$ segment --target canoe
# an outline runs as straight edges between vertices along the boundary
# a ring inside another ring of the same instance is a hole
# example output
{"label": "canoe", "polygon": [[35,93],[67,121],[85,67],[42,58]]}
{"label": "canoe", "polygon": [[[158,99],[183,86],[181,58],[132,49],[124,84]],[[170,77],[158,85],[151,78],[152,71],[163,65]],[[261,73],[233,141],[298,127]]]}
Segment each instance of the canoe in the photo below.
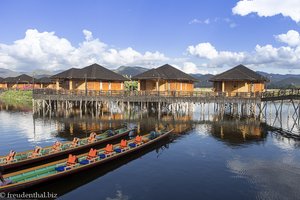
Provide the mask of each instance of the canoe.
{"label": "canoe", "polygon": [[119,144],[113,146],[113,152],[109,153],[105,153],[105,148],[98,149],[96,157],[90,162],[87,158],[89,153],[82,154],[77,156],[79,162],[71,167],[67,166],[67,159],[60,160],[39,166],[30,168],[16,172],[5,174],[4,177],[5,181],[9,184],[0,186],[0,192],[13,192],[28,188],[46,182],[60,178],[65,177],[72,174],[81,172],[88,169],[108,162],[137,151],[163,139],[167,137],[173,130],[166,130],[157,132],[154,138],[153,134],[149,134],[142,136],[142,142],[137,144],[134,139],[129,141],[125,148],[121,148]]}
{"label": "canoe", "polygon": [[19,167],[23,167],[26,165],[31,164],[49,159],[57,157],[74,152],[82,150],[113,140],[126,135],[131,131],[135,129],[130,129],[123,127],[125,128],[118,129],[113,131],[113,133],[112,134],[112,130],[108,130],[101,134],[96,135],[95,141],[91,142],[88,142],[88,138],[85,138],[79,139],[78,143],[76,146],[72,146],[72,142],[68,142],[62,143],[61,147],[59,151],[52,151],[52,146],[48,146],[43,148],[40,150],[40,154],[33,156],[32,157],[34,150],[32,150],[16,153],[15,157],[14,158],[11,162],[7,162],[6,159],[7,156],[1,156],[0,159],[0,166],[2,166],[5,170]]}

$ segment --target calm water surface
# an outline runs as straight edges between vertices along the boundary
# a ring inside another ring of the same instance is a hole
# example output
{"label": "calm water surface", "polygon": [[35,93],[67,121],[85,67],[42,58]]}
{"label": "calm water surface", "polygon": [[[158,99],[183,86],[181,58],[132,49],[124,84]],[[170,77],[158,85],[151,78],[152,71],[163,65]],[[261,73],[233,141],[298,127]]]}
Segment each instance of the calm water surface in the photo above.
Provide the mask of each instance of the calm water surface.
{"label": "calm water surface", "polygon": [[139,125],[142,134],[162,124],[167,124],[175,129],[174,134],[167,140],[162,141],[151,147],[135,154],[107,164],[97,167],[83,173],[52,182],[36,187],[29,191],[50,191],[59,194],[60,199],[156,199],[300,199],[300,193],[299,187],[300,181],[300,153],[299,148],[300,144],[298,140],[284,137],[277,133],[270,131],[270,127],[262,121],[252,118],[233,118],[226,116],[221,117],[210,114],[199,113],[199,109],[186,114],[162,114],[160,121],[155,114],[104,114],[100,118],[90,115],[82,116],[72,113],[40,117],[33,115],[29,109],[1,106],[0,117],[0,154],[5,154],[11,149],[22,151],[30,149],[37,145],[41,146],[52,145],[56,140],[67,141],[75,137],[85,137],[92,131],[100,132],[110,128],[119,127],[125,120],[132,125]]}

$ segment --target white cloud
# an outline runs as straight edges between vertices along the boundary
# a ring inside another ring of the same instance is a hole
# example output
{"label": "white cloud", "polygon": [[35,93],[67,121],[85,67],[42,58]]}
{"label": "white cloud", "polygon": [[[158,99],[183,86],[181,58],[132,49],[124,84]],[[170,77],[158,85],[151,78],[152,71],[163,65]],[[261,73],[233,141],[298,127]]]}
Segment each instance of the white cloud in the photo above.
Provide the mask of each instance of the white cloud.
{"label": "white cloud", "polygon": [[94,38],[92,32],[86,30],[82,30],[85,37],[83,42],[79,43],[78,47],[73,46],[67,39],[59,37],[53,32],[40,32],[34,28],[27,30],[24,38],[16,41],[11,45],[0,43],[0,67],[16,70],[27,71],[37,68],[52,70],[65,69],[71,67],[82,67],[88,64],[97,63],[105,65],[106,67],[115,68],[121,65],[141,65],[147,67],[152,67],[163,63],[169,59],[163,54],[159,52],[148,52],[142,53],[135,50],[130,47],[123,49],[117,49],[111,48],[106,44],[97,38]]}
{"label": "white cloud", "polygon": [[208,25],[214,23],[226,23],[228,24],[230,28],[235,28],[237,25],[232,19],[228,18],[217,18],[219,17],[212,19],[208,18],[204,20],[201,20],[196,18],[190,21],[189,24],[203,24]]}
{"label": "white cloud", "polygon": [[93,37],[92,32],[85,29],[84,28],[83,33],[85,36],[86,41],[89,41],[93,39]]}
{"label": "white cloud", "polygon": [[205,24],[210,24],[210,19],[207,19],[205,20],[204,21]]}
{"label": "white cloud", "polygon": [[189,46],[187,49],[188,54],[199,58],[204,59],[208,67],[231,67],[238,64],[243,64],[258,68],[259,69],[265,69],[265,67],[273,68],[292,69],[300,69],[300,35],[297,31],[291,30],[286,33],[275,36],[278,41],[288,44],[288,46],[275,47],[269,44],[262,46],[257,44],[253,51],[249,52],[244,52],[222,51],[217,50],[212,44],[208,43],[201,43],[194,46]]}
{"label": "white cloud", "polygon": [[286,34],[282,34],[275,36],[276,39],[281,42],[288,44],[290,46],[299,46],[300,44],[300,35],[297,31],[293,30],[289,30]]}
{"label": "white cloud", "polygon": [[207,24],[207,25],[211,23],[211,20],[208,18],[204,20],[200,20],[195,18],[195,19],[192,20],[188,23],[191,24]]}
{"label": "white cloud", "polygon": [[233,13],[238,15],[245,16],[251,13],[256,13],[261,17],[267,17],[274,16],[280,14],[286,17],[289,17],[296,22],[300,22],[300,1],[298,0],[240,0],[232,10]]}
{"label": "white cloud", "polygon": [[187,50],[189,54],[197,57],[206,59],[210,60],[210,67],[217,67],[221,65],[219,64],[229,65],[229,66],[233,63],[238,63],[243,61],[245,57],[245,53],[241,52],[220,51],[217,51],[215,47],[209,43],[201,43],[195,46],[188,46]]}
{"label": "white cloud", "polygon": [[191,62],[182,62],[184,63],[175,64],[177,63],[172,63],[172,67],[173,66],[178,69],[185,72],[185,73],[192,74],[217,74],[217,71],[213,71],[207,68],[207,64],[203,63],[203,64],[196,65],[195,63]]}
{"label": "white cloud", "polygon": [[189,46],[187,50],[191,55],[194,55],[202,58],[213,59],[217,57],[218,56],[218,52],[216,50],[214,46],[213,46],[209,43],[201,43],[195,46]]}
{"label": "white cloud", "polygon": [[198,73],[199,70],[198,69],[196,65],[197,64],[195,64],[192,62],[187,62],[183,63],[183,65],[182,70],[187,73]]}

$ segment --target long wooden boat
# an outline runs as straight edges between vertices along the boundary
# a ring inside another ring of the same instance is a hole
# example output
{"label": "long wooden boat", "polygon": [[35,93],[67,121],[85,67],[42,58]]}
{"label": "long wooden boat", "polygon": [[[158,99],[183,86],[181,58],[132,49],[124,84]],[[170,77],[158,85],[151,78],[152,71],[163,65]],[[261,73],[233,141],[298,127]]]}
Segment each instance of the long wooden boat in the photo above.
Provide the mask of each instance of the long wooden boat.
{"label": "long wooden boat", "polygon": [[121,157],[132,153],[150,145],[162,139],[167,137],[173,130],[163,130],[155,133],[153,137],[153,133],[145,135],[141,137],[141,142],[136,143],[136,139],[129,140],[126,146],[122,148],[120,144],[113,146],[113,151],[109,153],[105,152],[107,148],[98,149],[97,152],[96,157],[89,161],[89,153],[82,154],[77,156],[78,162],[70,167],[66,159],[53,162],[39,166],[30,168],[16,172],[10,173],[4,175],[5,184],[0,185],[0,192],[12,192],[17,191],[31,187],[45,182],[64,177],[72,174],[77,173],[102,164]]}
{"label": "long wooden boat", "polygon": [[74,146],[72,142],[66,142],[61,144],[60,148],[56,150],[53,150],[53,146],[48,146],[40,149],[39,154],[34,154],[34,150],[32,150],[16,153],[13,160],[7,162],[7,156],[0,156],[0,164],[5,170],[15,168],[22,166],[23,167],[26,165],[31,164],[42,161],[74,152],[82,150],[113,140],[126,135],[131,131],[135,129],[130,129],[125,127],[123,128],[117,129],[113,131],[112,130],[108,130],[101,134],[95,135],[95,139],[93,141],[89,141],[89,137],[80,139],[78,141]]}

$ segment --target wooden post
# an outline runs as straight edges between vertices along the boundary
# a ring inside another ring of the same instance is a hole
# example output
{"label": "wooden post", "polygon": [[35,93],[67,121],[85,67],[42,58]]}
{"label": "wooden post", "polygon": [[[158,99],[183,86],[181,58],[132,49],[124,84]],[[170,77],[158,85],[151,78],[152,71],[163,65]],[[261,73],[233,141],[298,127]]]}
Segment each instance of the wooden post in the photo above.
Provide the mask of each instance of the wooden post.
{"label": "wooden post", "polygon": [[157,80],[156,83],[156,89],[159,95],[159,80]]}
{"label": "wooden post", "polygon": [[87,96],[87,88],[88,90],[87,85],[87,74],[85,74],[85,96]]}
{"label": "wooden post", "polygon": [[69,90],[73,90],[73,81],[71,80],[69,80]]}
{"label": "wooden post", "polygon": [[160,106],[161,102],[159,100],[158,105],[158,119],[160,119],[161,111],[161,104]]}
{"label": "wooden post", "polygon": [[138,80],[138,91],[142,90],[141,89],[140,84],[140,80]]}
{"label": "wooden post", "polygon": [[226,92],[225,91],[225,83],[226,82],[222,81],[222,93]]}
{"label": "wooden post", "polygon": [[57,78],[56,83],[56,90],[59,90],[60,86],[59,80]]}

